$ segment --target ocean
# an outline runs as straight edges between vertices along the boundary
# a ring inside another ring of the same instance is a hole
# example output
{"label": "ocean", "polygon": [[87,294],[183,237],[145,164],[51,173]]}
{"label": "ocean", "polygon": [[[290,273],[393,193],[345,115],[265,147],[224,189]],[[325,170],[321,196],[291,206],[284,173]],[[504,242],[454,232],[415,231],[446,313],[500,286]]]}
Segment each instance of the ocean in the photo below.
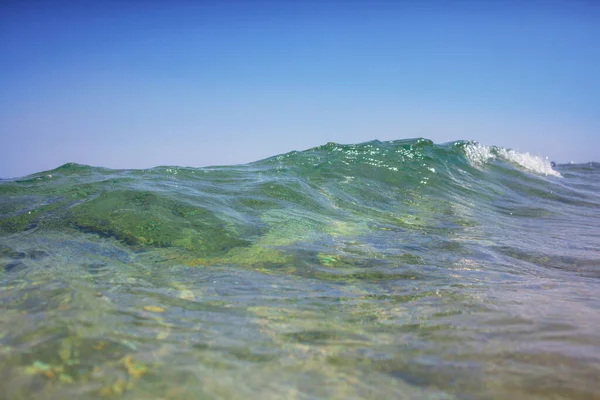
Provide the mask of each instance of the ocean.
{"label": "ocean", "polygon": [[0,398],[5,399],[414,399],[600,399],[600,163],[553,165],[546,159],[517,151],[466,141],[436,144],[426,138],[347,145],[331,143],[304,151],[296,151],[243,165],[204,168],[160,167],[143,170],[114,170],[71,163],[22,178],[0,181]]}

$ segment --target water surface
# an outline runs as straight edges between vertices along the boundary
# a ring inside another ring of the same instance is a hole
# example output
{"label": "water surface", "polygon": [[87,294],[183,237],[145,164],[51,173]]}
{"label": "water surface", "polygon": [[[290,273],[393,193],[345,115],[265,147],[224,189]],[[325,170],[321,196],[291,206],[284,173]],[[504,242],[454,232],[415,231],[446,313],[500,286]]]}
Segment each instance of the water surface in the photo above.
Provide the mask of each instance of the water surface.
{"label": "water surface", "polygon": [[122,398],[129,399],[352,399],[429,398],[434,399],[523,398],[586,399],[600,397],[600,163],[551,166],[548,160],[506,149],[464,141],[437,145],[424,139],[348,145],[329,144],[301,152],[293,152],[242,166],[203,168],[161,167],[144,170],[114,170],[71,164],[23,178],[0,181],[0,391],[6,399]]}

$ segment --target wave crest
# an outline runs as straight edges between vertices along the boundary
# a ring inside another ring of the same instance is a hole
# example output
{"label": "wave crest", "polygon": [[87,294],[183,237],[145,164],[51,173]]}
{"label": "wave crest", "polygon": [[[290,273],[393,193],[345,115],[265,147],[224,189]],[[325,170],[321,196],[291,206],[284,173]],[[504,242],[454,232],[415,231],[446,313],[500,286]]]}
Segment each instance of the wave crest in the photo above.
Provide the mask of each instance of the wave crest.
{"label": "wave crest", "polygon": [[562,176],[559,172],[553,169],[549,160],[526,152],[524,153],[511,149],[507,149],[500,147],[483,145],[476,142],[468,142],[464,148],[467,157],[472,166],[479,167],[485,165],[491,160],[498,159],[520,167],[528,171],[539,174],[549,176]]}

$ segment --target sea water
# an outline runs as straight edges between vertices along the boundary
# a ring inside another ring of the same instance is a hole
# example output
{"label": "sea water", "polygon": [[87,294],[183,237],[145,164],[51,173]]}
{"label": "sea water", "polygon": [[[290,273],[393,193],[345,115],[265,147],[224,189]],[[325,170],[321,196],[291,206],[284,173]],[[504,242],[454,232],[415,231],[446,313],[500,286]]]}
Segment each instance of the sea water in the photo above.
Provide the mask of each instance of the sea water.
{"label": "sea water", "polygon": [[346,145],[331,143],[301,152],[292,152],[245,165],[204,168],[160,167],[144,170],[116,170],[71,164],[22,178],[0,181],[0,398],[5,399],[123,398],[128,399],[479,399],[591,399],[600,394],[600,163],[552,165],[548,160],[511,150],[464,141],[438,145],[424,139]]}

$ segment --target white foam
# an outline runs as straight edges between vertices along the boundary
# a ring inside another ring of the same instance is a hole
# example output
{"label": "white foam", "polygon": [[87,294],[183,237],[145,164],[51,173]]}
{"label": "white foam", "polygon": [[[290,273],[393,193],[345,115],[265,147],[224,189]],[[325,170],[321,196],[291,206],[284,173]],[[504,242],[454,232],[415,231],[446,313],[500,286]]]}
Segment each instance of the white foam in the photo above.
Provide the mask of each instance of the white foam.
{"label": "white foam", "polygon": [[467,157],[473,166],[482,166],[490,159],[496,158],[492,152],[491,153],[491,148],[480,144],[475,142],[471,142],[465,146],[465,150]]}
{"label": "white foam", "polygon": [[515,163],[528,170],[539,174],[555,176],[561,176],[559,172],[555,171],[552,167],[550,162],[547,158],[545,159],[538,156],[532,155],[529,153],[523,153],[513,150],[508,150],[501,148],[498,149],[500,156],[510,162]]}
{"label": "white foam", "polygon": [[554,170],[549,160],[529,153],[523,153],[515,150],[502,148],[493,146],[493,147],[486,146],[475,142],[465,145],[465,150],[467,157],[474,166],[480,167],[487,163],[490,159],[498,158],[510,163],[515,164],[528,171],[544,175],[557,176],[561,176],[560,173]]}

